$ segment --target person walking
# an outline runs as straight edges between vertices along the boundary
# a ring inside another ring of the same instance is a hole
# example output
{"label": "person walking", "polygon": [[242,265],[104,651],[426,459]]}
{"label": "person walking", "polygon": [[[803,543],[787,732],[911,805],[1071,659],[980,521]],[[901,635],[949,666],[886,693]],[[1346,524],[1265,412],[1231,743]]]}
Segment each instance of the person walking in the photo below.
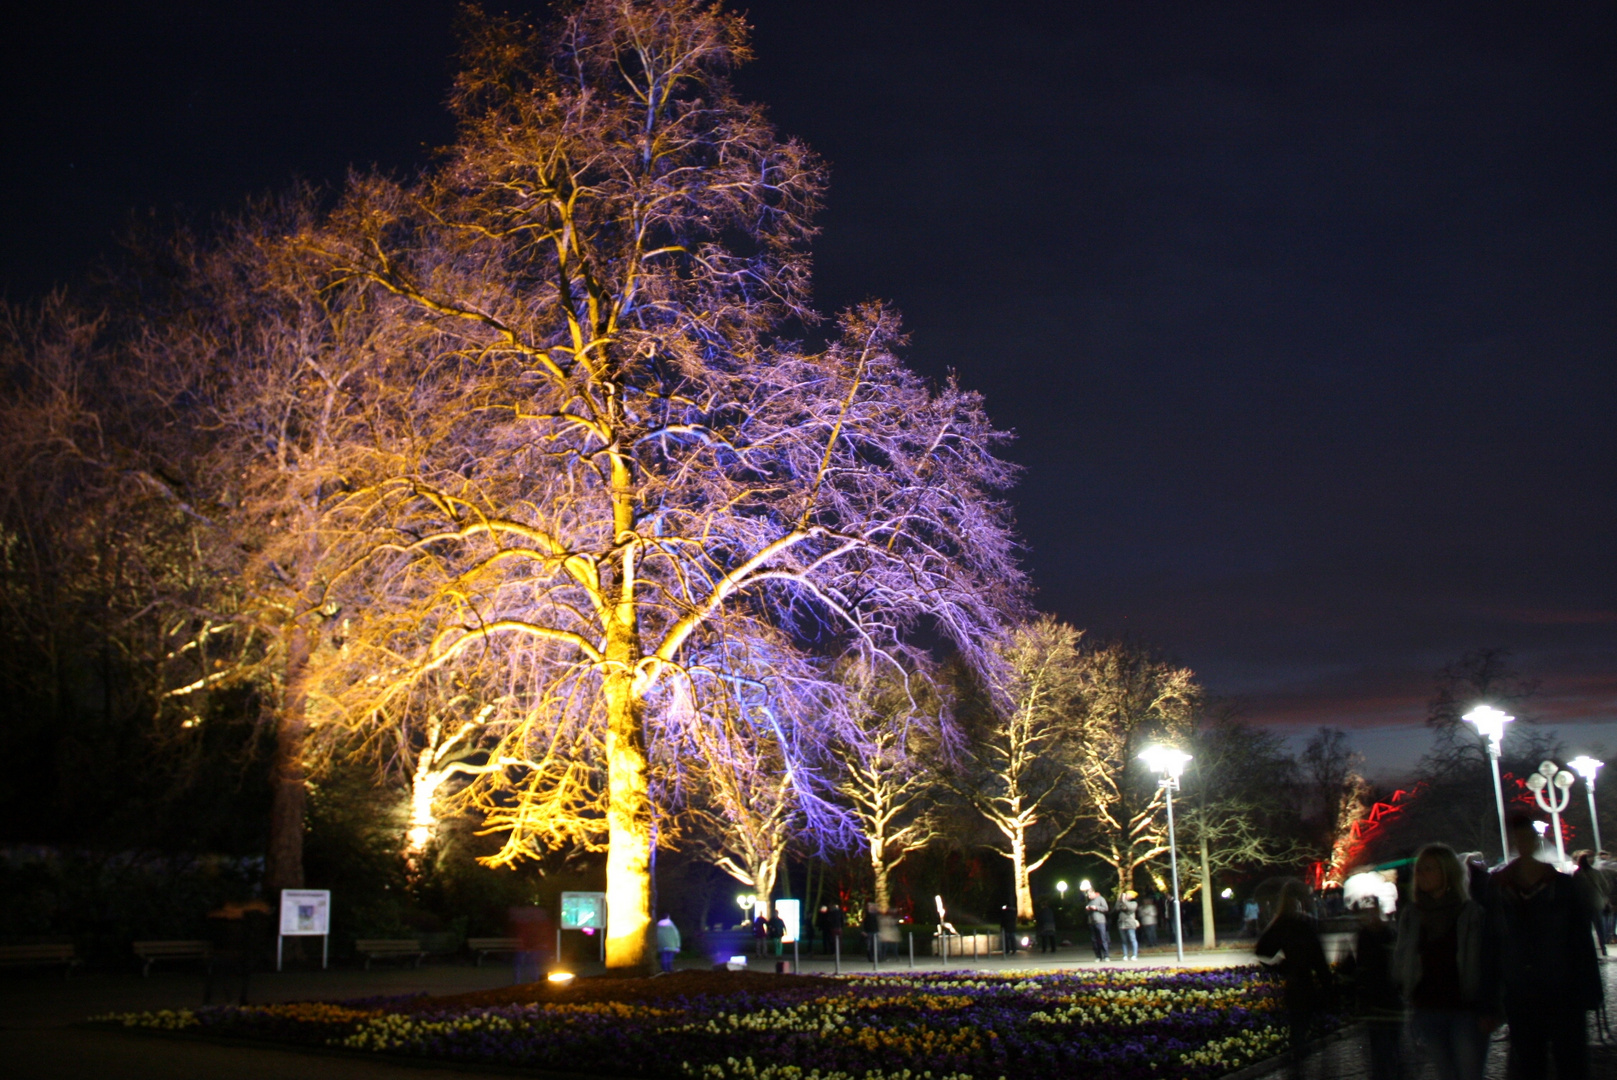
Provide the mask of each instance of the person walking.
{"label": "person walking", "polygon": [[1603,995],[1598,960],[1590,933],[1587,909],[1574,880],[1539,859],[1540,840],[1532,813],[1516,810],[1507,820],[1507,832],[1517,857],[1492,875],[1492,920],[1499,947],[1499,972],[1504,1012],[1510,1030],[1507,1075],[1512,1080],[1535,1080],[1548,1075],[1548,1061],[1553,1055],[1557,1080],[1584,1080],[1588,1076],[1587,1011],[1601,1007]]}
{"label": "person walking", "polygon": [[846,925],[846,916],[839,903],[821,907],[820,928],[823,941],[824,951],[829,954],[838,951],[840,937]]}
{"label": "person walking", "polygon": [[866,941],[867,951],[867,958],[874,964],[878,962],[881,947],[880,938],[880,913],[876,904],[872,902],[867,904],[861,928]]}
{"label": "person walking", "polygon": [[1109,940],[1107,923],[1109,910],[1107,902],[1101,894],[1092,887],[1087,892],[1087,901],[1085,909],[1089,924],[1093,948],[1097,962],[1109,961]]}
{"label": "person walking", "polygon": [[772,908],[771,913],[766,922],[766,934],[771,954],[777,957],[781,956],[786,926],[778,911]]}
{"label": "person walking", "polygon": [[1439,1080],[1483,1080],[1489,1034],[1498,1024],[1497,991],[1487,947],[1488,922],[1486,910],[1469,896],[1468,875],[1457,854],[1445,844],[1427,844],[1416,856],[1409,899],[1400,916],[1394,962],[1396,976],[1410,1009],[1409,1024],[1414,1040],[1431,1062]]}
{"label": "person walking", "polygon": [[1594,865],[1594,853],[1589,851],[1577,853],[1573,878],[1579,889],[1580,897],[1584,901],[1601,956],[1608,956],[1605,930],[1606,912],[1610,904],[1609,887],[1604,874]]}
{"label": "person walking", "polygon": [[1137,932],[1140,924],[1138,913],[1140,906],[1137,900],[1137,891],[1127,890],[1121,896],[1118,903],[1117,925],[1121,941],[1124,961],[1138,960],[1139,948]]}
{"label": "person walking", "polygon": [[1253,937],[1257,936],[1260,911],[1257,900],[1254,896],[1246,901],[1243,911],[1243,923],[1240,936],[1245,937],[1249,935]]}
{"label": "person walking", "polygon": [[1259,937],[1255,950],[1259,962],[1278,968],[1284,980],[1283,1002],[1290,1030],[1290,1071],[1292,1080],[1301,1080],[1307,1057],[1309,1037],[1317,1017],[1327,1003],[1331,977],[1314,921],[1307,913],[1312,907],[1310,890],[1301,880],[1287,879],[1282,882],[1274,918]]}
{"label": "person walking", "polygon": [[1141,932],[1147,947],[1155,948],[1157,944],[1158,909],[1156,895],[1154,891],[1147,894],[1139,904],[1138,917]]}
{"label": "person walking", "polygon": [[1343,970],[1351,982],[1354,998],[1354,1015],[1366,1026],[1370,1051],[1370,1080],[1404,1080],[1403,1057],[1404,1003],[1395,975],[1395,949],[1397,937],[1376,895],[1365,895],[1355,899],[1348,908],[1359,920],[1353,951],[1344,963]]}
{"label": "person walking", "polygon": [[668,913],[664,913],[656,925],[656,938],[661,974],[672,973],[674,960],[682,946],[680,932]]}
{"label": "person walking", "polygon": [[1000,917],[1000,924],[1002,935],[1003,954],[1007,959],[1013,956],[1018,952],[1017,935],[1017,912],[1014,904],[1007,904],[1002,906]]}
{"label": "person walking", "polygon": [[1041,904],[1037,913],[1037,928],[1041,954],[1054,954],[1057,950],[1057,937],[1056,916],[1053,906],[1046,900]]}

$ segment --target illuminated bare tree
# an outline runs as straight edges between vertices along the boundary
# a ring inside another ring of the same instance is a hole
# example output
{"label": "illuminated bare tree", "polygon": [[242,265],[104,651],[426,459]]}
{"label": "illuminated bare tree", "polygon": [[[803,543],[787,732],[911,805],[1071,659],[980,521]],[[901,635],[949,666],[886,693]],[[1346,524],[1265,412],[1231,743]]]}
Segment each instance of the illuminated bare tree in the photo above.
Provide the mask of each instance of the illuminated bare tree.
{"label": "illuminated bare tree", "polygon": [[841,676],[846,693],[844,719],[829,737],[829,756],[833,764],[833,786],[865,845],[873,877],[875,902],[882,911],[891,909],[890,874],[913,852],[921,850],[940,837],[939,799],[946,794],[940,767],[946,751],[944,705],[931,681],[904,666],[873,667],[857,660],[845,666]]}
{"label": "illuminated bare tree", "polygon": [[606,943],[610,968],[639,967],[646,958],[654,816],[652,754],[672,682],[690,677],[689,660],[728,640],[843,638],[868,653],[891,647],[924,618],[970,653],[1020,592],[1011,532],[999,494],[1013,479],[978,399],[951,384],[931,387],[901,365],[898,320],[878,304],[847,313],[824,351],[806,353],[781,335],[814,315],[806,306],[810,222],[823,182],[819,163],[799,144],[778,139],[757,109],[734,98],[725,71],[747,57],[743,22],[693,0],[586,0],[547,39],[491,18],[476,22],[452,100],[462,129],[445,166],[416,187],[357,182],[328,226],[305,235],[335,285],[361,285],[418,337],[397,346],[419,423],[409,472],[363,490],[369,511],[346,528],[383,545],[341,584],[398,612],[383,633],[356,617],[354,632],[376,656],[395,656],[373,688],[379,701],[432,672],[493,655],[531,680],[511,701],[500,754],[530,762],[471,785],[511,834],[500,859],[518,858],[554,841],[605,846],[612,920]]}
{"label": "illuminated bare tree", "polygon": [[1079,643],[1082,632],[1047,615],[1014,628],[997,646],[988,670],[992,703],[973,718],[962,792],[981,815],[1001,836],[1006,846],[997,850],[1011,862],[1018,918],[1034,917],[1030,874],[1045,863],[1077,823],[1070,770],[1080,734],[1082,671]]}
{"label": "illuminated bare tree", "polygon": [[1137,755],[1156,741],[1182,749],[1189,743],[1201,691],[1189,669],[1173,667],[1139,646],[1114,643],[1085,651],[1081,663],[1082,719],[1074,756],[1075,771],[1085,796],[1084,811],[1090,827],[1081,853],[1098,858],[1116,871],[1119,891],[1133,888],[1136,868],[1168,851],[1162,791]]}

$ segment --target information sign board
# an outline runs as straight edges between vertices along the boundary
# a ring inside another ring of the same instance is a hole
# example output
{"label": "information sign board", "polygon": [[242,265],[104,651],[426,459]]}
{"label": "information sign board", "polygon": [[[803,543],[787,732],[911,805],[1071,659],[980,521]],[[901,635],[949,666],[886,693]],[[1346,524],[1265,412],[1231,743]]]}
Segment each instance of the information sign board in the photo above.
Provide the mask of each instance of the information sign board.
{"label": "information sign board", "polygon": [[560,929],[581,930],[605,930],[607,921],[606,894],[599,892],[562,892],[561,897]]}
{"label": "information sign board", "polygon": [[801,903],[798,899],[786,898],[774,900],[775,911],[784,924],[785,929],[782,939],[783,944],[792,944],[798,941],[801,924]]}
{"label": "information sign board", "polygon": [[286,889],[281,891],[280,932],[281,936],[323,936],[329,934],[330,890],[298,890]]}

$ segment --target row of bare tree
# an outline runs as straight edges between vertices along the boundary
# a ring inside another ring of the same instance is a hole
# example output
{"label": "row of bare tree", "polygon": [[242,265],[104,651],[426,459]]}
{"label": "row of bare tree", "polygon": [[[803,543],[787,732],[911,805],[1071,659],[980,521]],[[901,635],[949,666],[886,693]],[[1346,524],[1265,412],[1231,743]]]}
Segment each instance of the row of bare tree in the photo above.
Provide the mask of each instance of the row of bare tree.
{"label": "row of bare tree", "polygon": [[[1199,759],[1213,767],[1219,734],[1195,731],[1201,695],[1189,673],[1124,645],[1083,649],[1075,629],[1030,617],[1006,495],[1016,475],[976,394],[922,380],[897,358],[905,340],[892,310],[866,303],[827,323],[809,304],[809,241],[825,180],[822,163],[733,94],[727,73],[749,57],[743,21],[697,0],[586,0],[545,30],[471,12],[451,103],[460,131],[432,169],[413,179],[358,172],[334,195],[306,189],[261,202],[210,232],[139,239],[90,307],[60,296],[5,313],[4,530],[7,618],[29,651],[13,673],[45,698],[83,684],[71,667],[96,642],[177,754],[224,709],[253,708],[274,760],[267,885],[299,885],[307,783],[335,760],[367,757],[412,781],[410,847],[419,855],[444,810],[471,812],[505,840],[496,863],[566,847],[605,852],[612,917],[606,952],[613,968],[644,963],[656,849],[705,844],[716,862],[767,898],[788,842],[868,848],[880,903],[890,868],[937,832],[928,806],[952,783],[1002,835],[1024,914],[1032,914],[1028,874],[1063,844],[1104,859],[1124,882],[1164,852],[1155,791],[1132,760],[1147,739],[1210,739]],[[1195,829],[1204,865],[1289,858],[1263,827],[1254,787],[1232,781],[1206,796]],[[942,677],[931,655],[941,649],[968,677]]]}

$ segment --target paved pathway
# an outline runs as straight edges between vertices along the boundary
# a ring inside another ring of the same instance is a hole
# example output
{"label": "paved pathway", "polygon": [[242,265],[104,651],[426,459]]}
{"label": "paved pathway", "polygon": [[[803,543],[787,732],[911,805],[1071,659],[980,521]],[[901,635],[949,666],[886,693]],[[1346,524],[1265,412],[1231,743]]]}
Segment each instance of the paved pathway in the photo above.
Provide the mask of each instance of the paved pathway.
{"label": "paved pathway", "polygon": [[[1306,1074],[1309,1080],[1369,1080],[1368,1043],[1362,1036],[1331,1043],[1310,1063]],[[1591,1053],[1591,1080],[1617,1080],[1617,1042],[1596,1042]],[[1485,1073],[1487,1080],[1504,1080],[1506,1053],[1508,1045],[1508,1028],[1502,1028],[1493,1037]],[[1617,955],[1610,961],[1603,961],[1601,969],[1609,1008],[1617,1009]],[[1285,1067],[1277,1067],[1260,1075],[1265,1080],[1279,1080],[1289,1076]],[[1418,1071],[1411,1074],[1410,1080],[1428,1080],[1436,1074],[1423,1063]]]}

